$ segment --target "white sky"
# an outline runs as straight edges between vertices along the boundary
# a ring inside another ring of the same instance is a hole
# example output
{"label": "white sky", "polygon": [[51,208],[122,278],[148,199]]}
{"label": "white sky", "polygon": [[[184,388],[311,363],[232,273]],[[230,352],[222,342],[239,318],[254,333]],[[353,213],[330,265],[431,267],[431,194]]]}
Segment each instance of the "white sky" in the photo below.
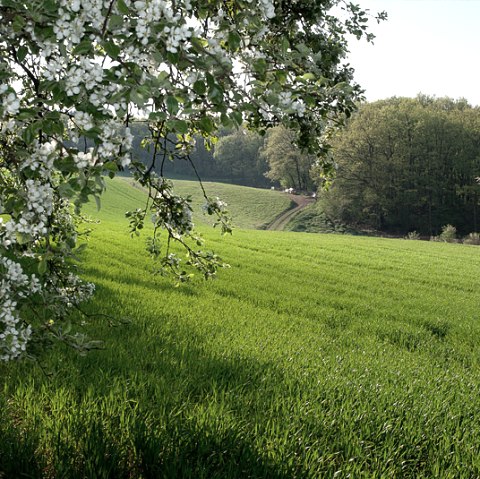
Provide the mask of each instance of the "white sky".
{"label": "white sky", "polygon": [[378,24],[372,19],[370,31],[376,35],[373,46],[365,41],[350,40],[349,44],[350,54],[347,60],[356,71],[355,80],[366,90],[365,95],[368,101],[397,96],[415,97],[419,93],[438,96],[448,96],[456,99],[465,97],[470,104],[480,106],[480,0],[355,0],[362,7],[368,9],[373,13],[384,10],[388,12],[388,20]]}

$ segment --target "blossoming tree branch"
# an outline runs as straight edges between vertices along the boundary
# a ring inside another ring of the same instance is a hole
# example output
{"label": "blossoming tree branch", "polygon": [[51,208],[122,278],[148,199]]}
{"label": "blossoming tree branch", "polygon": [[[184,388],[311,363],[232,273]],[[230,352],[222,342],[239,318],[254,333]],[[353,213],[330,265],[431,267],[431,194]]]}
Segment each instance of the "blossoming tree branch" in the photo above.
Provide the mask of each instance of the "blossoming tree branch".
{"label": "blossoming tree branch", "polygon": [[[105,187],[104,177],[127,169],[148,192],[146,207],[128,213],[132,234],[141,229],[146,218],[153,220],[153,235],[148,242],[148,250],[159,262],[160,268],[172,271],[180,281],[188,280],[190,269],[197,269],[208,278],[223,264],[215,254],[202,250],[201,240],[194,232],[189,201],[175,194],[171,184],[162,174],[164,162],[181,158],[188,160],[195,136],[202,136],[212,145],[217,128],[245,125],[260,132],[280,123],[296,132],[297,145],[318,157],[318,163],[326,175],[333,169],[328,154],[328,136],[354,109],[361,90],[352,81],[352,69],[342,63],[346,49],[346,34],[372,39],[366,28],[368,14],[353,3],[335,0],[0,0],[0,360],[6,361],[29,354],[29,345],[35,338],[56,337],[82,348],[81,336],[62,334],[61,326],[74,307],[91,296],[95,286],[83,282],[76,273],[74,257],[81,246],[81,206],[91,198],[99,199]],[[133,121],[147,121],[151,135],[145,145],[151,154],[151,163],[145,166],[132,156],[132,136],[128,125]],[[226,233],[230,228],[223,201],[206,197],[206,209]],[[186,261],[169,251],[170,241],[179,242],[187,251]]]}

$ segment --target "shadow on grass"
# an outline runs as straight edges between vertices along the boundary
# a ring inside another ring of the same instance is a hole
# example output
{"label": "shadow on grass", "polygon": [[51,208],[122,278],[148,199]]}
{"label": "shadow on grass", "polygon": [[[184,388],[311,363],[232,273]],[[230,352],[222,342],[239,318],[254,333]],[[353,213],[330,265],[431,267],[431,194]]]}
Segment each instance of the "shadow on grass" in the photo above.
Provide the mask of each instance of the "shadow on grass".
{"label": "shadow on grass", "polygon": [[[51,360],[52,378],[46,378],[24,365],[19,366],[1,406],[0,443],[0,478],[69,478],[84,477],[107,478],[285,478],[293,476],[281,462],[272,460],[261,448],[254,426],[265,421],[264,407],[272,402],[283,374],[275,365],[233,355],[223,355],[209,351],[201,337],[184,326],[162,330],[161,318],[156,318],[158,331],[155,337],[148,336],[144,324],[133,322],[124,328],[103,329],[111,336],[108,349],[80,357],[70,352],[57,353]],[[103,286],[101,293],[120,301],[120,294]],[[89,307],[92,311],[98,306],[93,302]]]}

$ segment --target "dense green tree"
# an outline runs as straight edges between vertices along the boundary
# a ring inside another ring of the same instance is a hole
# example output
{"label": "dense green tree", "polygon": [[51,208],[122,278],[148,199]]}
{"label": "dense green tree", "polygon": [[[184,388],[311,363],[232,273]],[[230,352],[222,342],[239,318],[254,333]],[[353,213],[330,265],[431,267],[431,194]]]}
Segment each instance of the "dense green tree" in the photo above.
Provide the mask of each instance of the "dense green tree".
{"label": "dense green tree", "polygon": [[261,155],[265,160],[268,166],[268,170],[265,176],[274,181],[279,182],[283,188],[293,188],[299,191],[308,191],[313,189],[314,185],[311,174],[311,171],[317,160],[315,156],[301,151],[294,143],[295,133],[281,125],[272,129],[267,133],[264,145],[261,151]]}
{"label": "dense green tree", "polygon": [[233,131],[229,134],[221,137],[215,145],[214,150],[214,157],[216,161],[218,169],[222,172],[224,178],[236,183],[243,184],[249,186],[264,186],[268,183],[264,175],[266,171],[266,164],[263,158],[258,152],[263,144],[263,138],[256,133],[242,128]]}
{"label": "dense green tree", "polygon": [[480,189],[474,179],[480,170],[480,109],[471,107],[463,100],[456,101],[446,98],[437,99],[419,95],[416,99],[396,98],[363,105],[350,121],[345,131],[338,135],[335,141],[335,159],[338,165],[337,177],[331,190],[322,194],[322,203],[328,216],[341,222],[362,227],[400,232],[415,230],[425,234],[437,234],[444,224],[454,224],[462,233],[478,229],[478,204]]}

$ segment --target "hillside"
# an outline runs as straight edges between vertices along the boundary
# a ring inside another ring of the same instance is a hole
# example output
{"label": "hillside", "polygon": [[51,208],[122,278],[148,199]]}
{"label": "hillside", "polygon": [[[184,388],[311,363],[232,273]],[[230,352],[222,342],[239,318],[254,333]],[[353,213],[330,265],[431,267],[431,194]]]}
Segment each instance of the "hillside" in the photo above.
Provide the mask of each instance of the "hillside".
{"label": "hillside", "polygon": [[[280,214],[291,206],[291,200],[288,195],[281,192],[268,189],[261,189],[229,184],[208,182],[204,182],[203,185],[208,196],[217,196],[228,204],[228,208],[232,216],[234,226],[239,228],[254,229],[262,229],[270,223]],[[202,214],[202,206],[206,203],[198,182],[185,180],[175,180],[174,184],[177,193],[184,196],[190,195],[192,199],[192,205],[194,209],[194,221],[206,224],[212,224],[212,219]],[[121,180],[131,184],[131,180],[125,178]],[[111,186],[118,192],[119,186]]]}
{"label": "hillside", "polygon": [[218,280],[174,287],[170,279],[152,275],[153,265],[144,252],[144,238],[130,239],[121,220],[128,199],[141,200],[142,193],[113,182],[103,202],[101,218],[84,256],[83,275],[97,284],[96,298],[85,308],[90,315],[81,331],[105,340],[105,349],[91,352],[85,358],[59,347],[42,360],[42,370],[28,363],[0,368],[5,392],[0,397],[0,477],[25,477],[180,478],[398,478],[479,477],[480,469],[478,438],[480,431],[480,326],[479,320],[480,288],[478,248],[462,245],[335,235],[315,235],[271,231],[235,230],[233,236],[221,237],[218,231],[199,225],[210,246],[233,267],[220,271]]}

